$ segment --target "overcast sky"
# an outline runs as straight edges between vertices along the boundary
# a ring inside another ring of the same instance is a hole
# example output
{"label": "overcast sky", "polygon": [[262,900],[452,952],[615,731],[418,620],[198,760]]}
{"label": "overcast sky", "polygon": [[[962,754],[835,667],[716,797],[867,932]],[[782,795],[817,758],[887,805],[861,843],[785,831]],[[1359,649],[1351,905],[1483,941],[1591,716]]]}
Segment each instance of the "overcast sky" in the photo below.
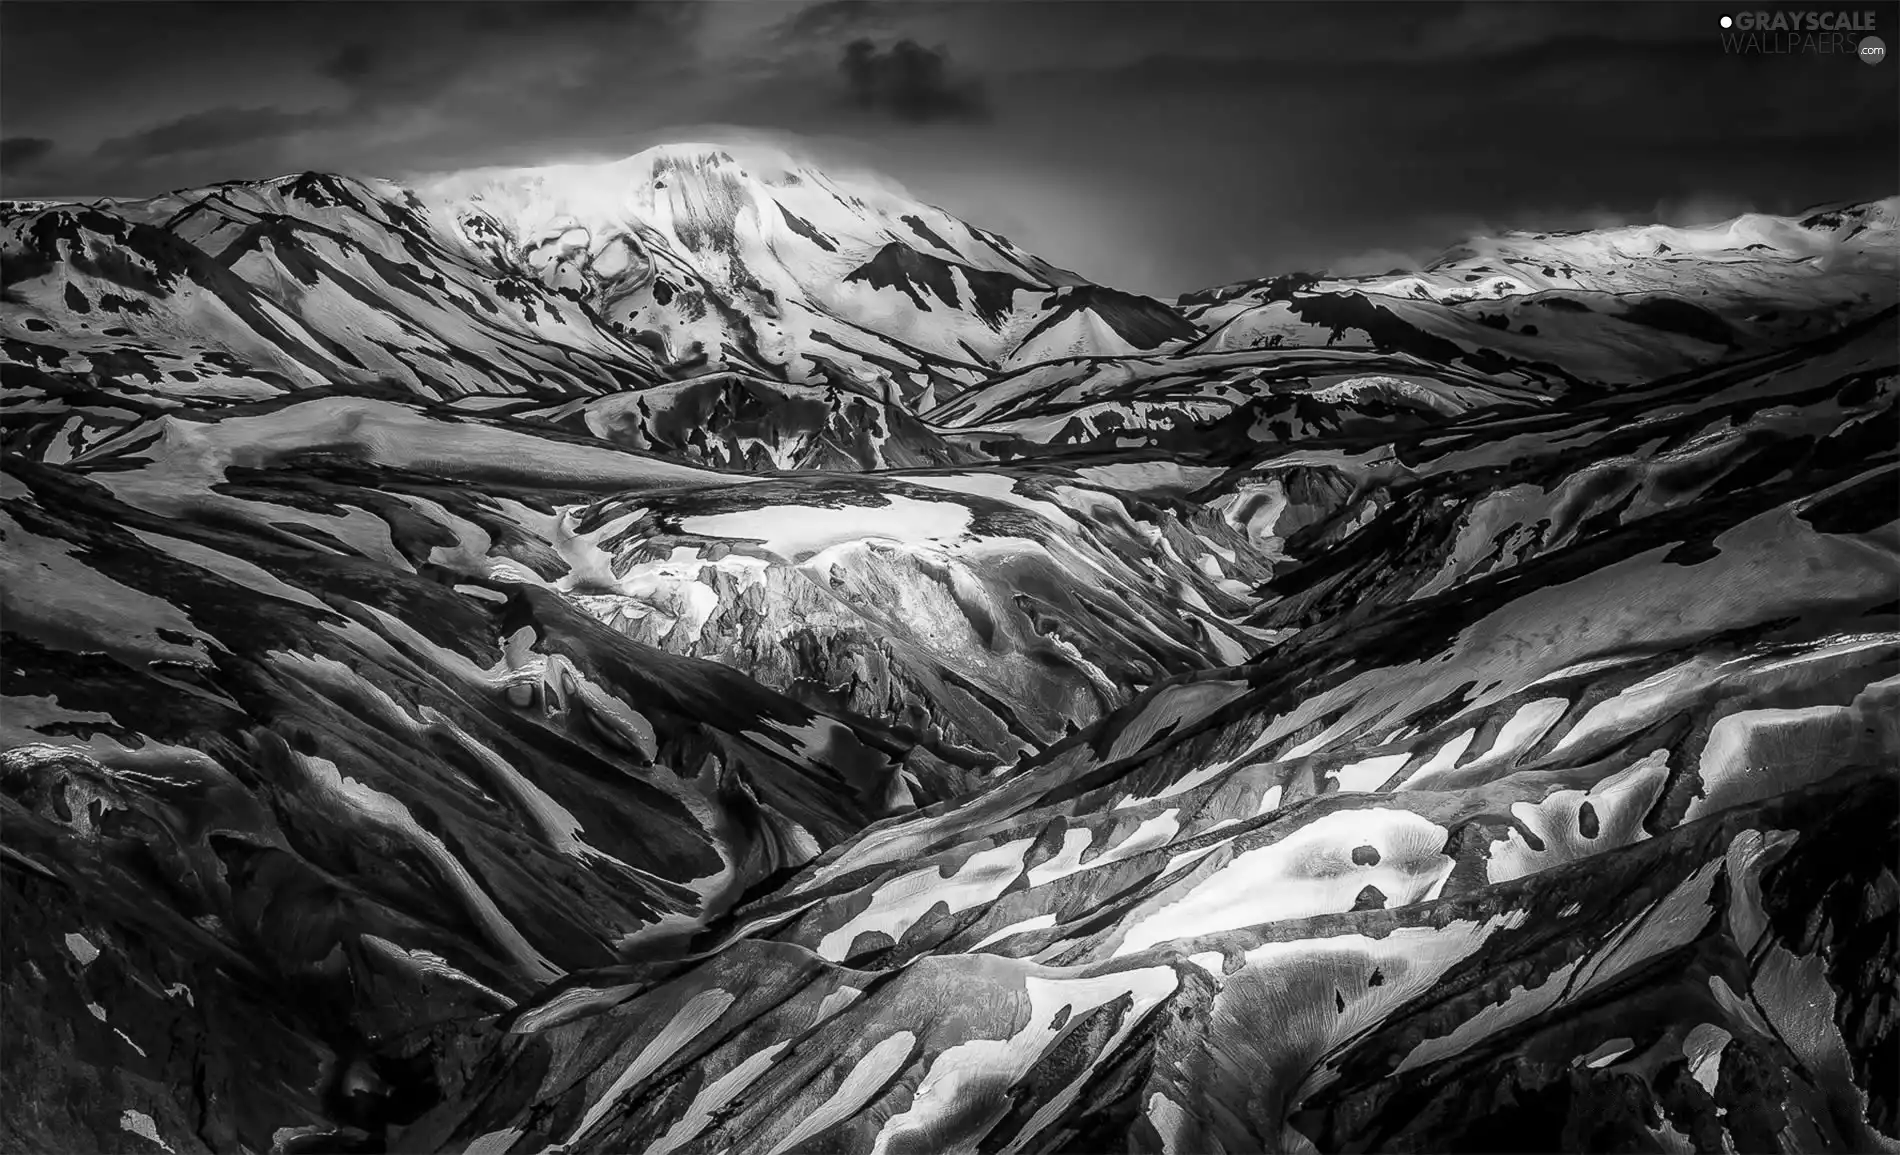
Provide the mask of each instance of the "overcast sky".
{"label": "overcast sky", "polygon": [[[1719,3],[1555,4],[1067,2],[722,0],[715,3],[100,3],[4,0],[0,15],[0,195],[134,195],[309,169],[393,177],[473,166],[616,158],[668,140],[753,137],[792,142],[824,163],[883,171],[918,196],[1096,280],[1158,295],[1297,268],[1372,272],[1445,247],[1476,228],[1577,228],[1617,220],[1689,221],[1900,193],[1900,62],[1867,67],[1850,56],[1734,56],[1722,51]],[[1853,1],[1853,11],[1874,11],[1889,49],[1900,42],[1900,4]]]}

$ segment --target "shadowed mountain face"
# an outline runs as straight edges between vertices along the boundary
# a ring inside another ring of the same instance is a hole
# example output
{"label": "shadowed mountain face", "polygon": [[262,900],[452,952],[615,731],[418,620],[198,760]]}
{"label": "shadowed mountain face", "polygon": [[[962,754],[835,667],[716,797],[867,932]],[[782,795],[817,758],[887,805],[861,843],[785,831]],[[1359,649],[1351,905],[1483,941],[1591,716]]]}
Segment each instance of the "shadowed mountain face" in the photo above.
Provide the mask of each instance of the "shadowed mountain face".
{"label": "shadowed mountain face", "polygon": [[1900,1148],[1895,976],[1900,934],[1900,526],[1898,201],[1708,227],[1477,238],[1419,273],[1348,281],[1292,274],[1162,302],[1087,283],[931,208],[766,155],[681,145],[608,166],[463,174],[415,190],[313,174],[126,203],[0,206],[5,681],[0,726],[0,1131],[16,1150],[632,1152],[1874,1151]]}

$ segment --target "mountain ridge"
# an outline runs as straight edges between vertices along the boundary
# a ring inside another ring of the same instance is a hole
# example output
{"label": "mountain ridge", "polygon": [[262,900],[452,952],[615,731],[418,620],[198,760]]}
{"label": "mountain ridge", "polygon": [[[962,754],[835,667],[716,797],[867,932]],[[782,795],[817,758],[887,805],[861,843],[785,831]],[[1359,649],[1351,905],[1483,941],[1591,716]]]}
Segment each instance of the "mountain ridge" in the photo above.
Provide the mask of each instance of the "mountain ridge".
{"label": "mountain ridge", "polygon": [[1893,200],[1704,229],[1476,240],[1420,272],[1360,279],[1286,273],[1163,301],[1091,284],[891,189],[859,189],[775,156],[686,145],[598,167],[481,172],[420,189],[309,173],[102,206],[0,204],[0,634],[0,902],[0,1135],[25,1150],[585,1152],[1460,1150],[1900,1150],[1891,970],[1900,953],[1900,727],[1900,300]]}

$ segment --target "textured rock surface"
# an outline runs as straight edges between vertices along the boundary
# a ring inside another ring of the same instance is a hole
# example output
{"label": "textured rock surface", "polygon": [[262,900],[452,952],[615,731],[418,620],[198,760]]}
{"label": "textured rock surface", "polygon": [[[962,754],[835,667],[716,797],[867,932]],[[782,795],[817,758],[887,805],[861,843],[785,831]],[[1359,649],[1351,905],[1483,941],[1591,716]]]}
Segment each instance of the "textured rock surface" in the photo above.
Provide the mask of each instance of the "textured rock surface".
{"label": "textured rock surface", "polygon": [[0,760],[0,1130],[8,1150],[620,1152],[1893,1151],[1900,853],[1900,447],[1896,447],[1895,201],[1729,227],[1480,239],[1413,278],[1275,278],[1160,303],[1092,286],[939,213],[771,160],[676,148],[600,169],[476,174],[417,192],[315,175],[108,207],[6,206]]}

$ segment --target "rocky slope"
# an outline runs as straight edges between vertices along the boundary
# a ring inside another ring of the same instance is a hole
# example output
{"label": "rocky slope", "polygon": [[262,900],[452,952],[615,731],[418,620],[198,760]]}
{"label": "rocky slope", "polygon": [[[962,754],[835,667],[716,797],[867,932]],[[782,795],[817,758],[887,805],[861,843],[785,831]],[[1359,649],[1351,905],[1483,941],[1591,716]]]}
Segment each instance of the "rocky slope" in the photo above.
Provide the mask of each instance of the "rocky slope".
{"label": "rocky slope", "polygon": [[599,168],[470,173],[413,190],[316,174],[98,206],[11,204],[0,210],[5,679],[0,717],[0,1128],[8,1150],[616,1152],[1895,1150],[1900,470],[1894,201],[1720,227],[1478,239],[1418,274],[1348,281],[1288,276],[1159,302],[1091,285],[933,209],[771,156],[681,145]]}

